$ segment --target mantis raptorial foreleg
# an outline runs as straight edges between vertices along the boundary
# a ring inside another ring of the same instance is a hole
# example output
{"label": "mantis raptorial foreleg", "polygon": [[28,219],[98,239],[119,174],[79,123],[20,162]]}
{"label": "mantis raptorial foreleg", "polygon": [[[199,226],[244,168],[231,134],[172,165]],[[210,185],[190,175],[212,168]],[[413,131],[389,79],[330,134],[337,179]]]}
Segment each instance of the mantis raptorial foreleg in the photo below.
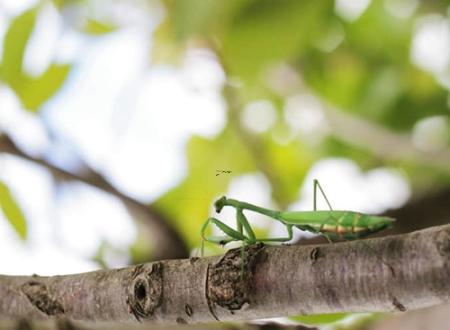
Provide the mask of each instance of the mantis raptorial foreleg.
{"label": "mantis raptorial foreleg", "polygon": [[[248,239],[242,232],[242,227],[240,232],[235,230],[224,223],[215,218],[211,217],[202,225],[201,231],[201,235],[202,239],[201,248],[201,255],[204,256],[204,241],[206,241],[217,244],[224,245],[234,241],[240,240],[244,241]],[[228,236],[205,236],[205,232],[207,227],[209,223],[213,223],[215,225],[224,232]]]}
{"label": "mantis raptorial foreleg", "polygon": [[[233,241],[241,241],[245,244],[253,244],[257,241],[254,233],[252,229],[241,208],[237,208],[236,211],[237,231],[217,219],[212,217],[208,218],[202,227],[201,232],[202,240],[201,251],[201,255],[205,254],[204,253],[204,241],[210,242],[223,245],[227,244]],[[205,236],[205,232],[207,227],[210,222],[215,225],[228,236],[221,236],[217,237],[211,236]],[[247,233],[248,237],[243,233],[244,231]]]}
{"label": "mantis raptorial foreleg", "polygon": [[242,208],[241,210],[240,208],[236,210],[236,218],[239,228],[239,226],[244,229],[248,236],[248,240],[247,242],[248,244],[252,244],[256,242],[256,238],[254,233],[247,219],[243,213]]}

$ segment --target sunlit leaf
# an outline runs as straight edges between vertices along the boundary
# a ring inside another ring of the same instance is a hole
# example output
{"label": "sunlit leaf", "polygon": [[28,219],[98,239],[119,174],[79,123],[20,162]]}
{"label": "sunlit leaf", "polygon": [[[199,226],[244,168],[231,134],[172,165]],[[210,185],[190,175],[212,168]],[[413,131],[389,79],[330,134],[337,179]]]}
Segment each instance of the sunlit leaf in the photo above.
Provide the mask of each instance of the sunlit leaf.
{"label": "sunlit leaf", "polygon": [[71,68],[71,65],[64,65],[52,64],[42,75],[36,78],[29,77],[25,77],[18,83],[13,86],[14,90],[18,95],[24,106],[27,110],[35,112],[39,110],[40,106],[56,93],[60,89],[66,78]]}
{"label": "sunlit leaf", "polygon": [[100,35],[109,33],[114,31],[118,28],[117,27],[111,24],[92,19],[88,19],[85,24],[84,29],[85,32],[89,34],[96,35]]}
{"label": "sunlit leaf", "polygon": [[3,213],[20,238],[23,240],[25,240],[27,236],[27,226],[25,218],[22,212],[11,193],[8,187],[4,183],[0,182],[0,207]]}
{"label": "sunlit leaf", "polygon": [[7,31],[4,39],[1,77],[5,81],[11,84],[15,83],[18,78],[19,80],[22,73],[22,69],[24,54],[27,43],[35,25],[36,17],[36,9],[34,8],[25,12],[14,19],[10,25]]}

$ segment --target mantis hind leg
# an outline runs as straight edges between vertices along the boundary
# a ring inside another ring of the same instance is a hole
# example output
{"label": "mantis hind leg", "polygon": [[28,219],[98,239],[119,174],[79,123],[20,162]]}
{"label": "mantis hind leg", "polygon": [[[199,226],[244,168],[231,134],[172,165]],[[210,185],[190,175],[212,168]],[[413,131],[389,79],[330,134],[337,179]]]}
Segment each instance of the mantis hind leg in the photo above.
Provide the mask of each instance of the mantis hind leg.
{"label": "mantis hind leg", "polygon": [[328,205],[330,209],[330,211],[334,211],[333,210],[330,203],[327,198],[318,180],[316,179],[314,179],[314,188],[313,193],[314,197],[313,204],[314,211],[318,210],[317,209],[316,199],[317,195],[316,192],[318,187],[320,191],[325,200]]}
{"label": "mantis hind leg", "polygon": [[[333,210],[329,201],[325,193],[318,180],[314,178],[314,187],[313,196],[314,194],[313,207],[314,211],[318,210],[317,209],[317,198],[316,200],[317,194],[317,189],[318,187],[327,204],[330,210],[330,218],[333,219],[331,213]],[[333,243],[331,239],[330,235],[329,235],[325,233],[321,233],[327,240],[329,243]],[[319,230],[319,232],[321,231],[325,224],[325,220],[321,226]],[[338,224],[336,220],[336,222],[336,227]]]}

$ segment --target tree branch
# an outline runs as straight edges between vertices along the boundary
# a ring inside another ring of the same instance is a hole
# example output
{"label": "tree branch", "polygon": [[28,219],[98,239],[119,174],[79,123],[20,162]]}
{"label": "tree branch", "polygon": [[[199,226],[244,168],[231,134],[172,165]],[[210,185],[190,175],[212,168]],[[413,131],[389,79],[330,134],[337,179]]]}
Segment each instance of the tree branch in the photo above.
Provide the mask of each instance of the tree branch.
{"label": "tree branch", "polygon": [[68,180],[81,182],[105,192],[113,195],[119,198],[133,215],[135,219],[139,220],[148,227],[158,244],[154,244],[155,248],[153,255],[154,260],[178,258],[184,258],[188,256],[188,250],[184,241],[176,231],[169,225],[167,220],[156,210],[125,195],[114,187],[100,174],[89,168],[89,176],[82,176],[66,171],[55,166],[40,158],[33,157],[20,150],[8,136],[4,134],[0,136],[0,152],[4,152],[32,162],[42,166],[51,172],[54,177],[64,180]]}
{"label": "tree branch", "polygon": [[146,323],[132,325],[128,324],[107,322],[94,323],[90,322],[70,321],[65,319],[48,321],[30,321],[22,319],[17,321],[0,321],[0,330],[87,330],[181,330],[179,329],[188,330],[317,330],[317,328],[312,328],[299,325],[282,325],[274,323],[254,324],[231,324],[222,323],[195,325],[184,325],[181,327],[178,325],[158,325]]}
{"label": "tree branch", "polygon": [[103,270],[80,274],[50,277],[28,276],[0,276],[0,318],[14,319],[21,318],[46,319],[56,317],[64,317],[76,320],[128,322],[146,320],[158,323],[193,323],[217,320],[243,320],[303,314],[346,312],[390,312],[411,310],[450,302],[450,224],[403,235],[316,246],[272,246],[252,245],[245,249],[243,266],[241,249],[230,250],[223,256],[162,261],[113,270]]}

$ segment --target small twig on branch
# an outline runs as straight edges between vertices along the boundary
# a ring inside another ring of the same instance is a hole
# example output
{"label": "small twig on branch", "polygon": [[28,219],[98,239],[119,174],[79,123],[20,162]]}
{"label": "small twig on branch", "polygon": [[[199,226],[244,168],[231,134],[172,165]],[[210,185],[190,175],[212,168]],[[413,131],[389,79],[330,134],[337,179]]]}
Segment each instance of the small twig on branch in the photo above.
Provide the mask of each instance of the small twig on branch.
{"label": "small twig on branch", "polygon": [[[272,246],[253,245],[248,247],[243,255],[239,249],[230,250],[223,256],[162,261],[113,270],[103,270],[80,274],[50,277],[30,276],[0,276],[0,318],[15,319],[21,318],[40,319],[63,317],[74,320],[127,322],[148,321],[159,323],[194,323],[218,320],[244,320],[292,315],[343,312],[401,312],[450,302],[450,224],[403,235],[316,246]],[[244,266],[240,263],[244,255]]]}
{"label": "small twig on branch", "polygon": [[154,260],[184,258],[188,256],[188,250],[185,243],[178,233],[171,227],[163,216],[150,206],[143,204],[124,194],[111,185],[102,175],[89,168],[89,176],[82,176],[66,171],[55,166],[40,158],[33,157],[20,150],[8,136],[4,134],[0,136],[0,152],[4,152],[27,160],[44,167],[50,171],[56,178],[81,182],[115,196],[119,198],[135,217],[138,220],[145,220],[144,225],[150,226],[150,230],[154,233],[153,237],[158,241],[153,252]]}

